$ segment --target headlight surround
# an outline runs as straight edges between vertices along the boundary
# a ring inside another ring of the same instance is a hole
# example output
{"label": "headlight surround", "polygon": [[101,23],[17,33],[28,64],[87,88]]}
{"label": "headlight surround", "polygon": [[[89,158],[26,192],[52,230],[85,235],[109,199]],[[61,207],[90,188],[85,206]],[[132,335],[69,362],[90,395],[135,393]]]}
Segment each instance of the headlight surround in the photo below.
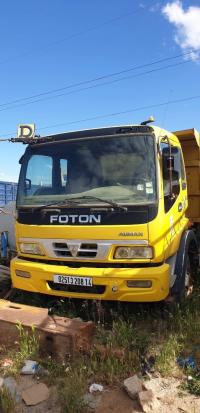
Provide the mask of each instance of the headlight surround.
{"label": "headlight surround", "polygon": [[38,255],[45,255],[42,249],[38,243],[24,242],[20,242],[19,245],[20,251],[25,254]]}
{"label": "headlight surround", "polygon": [[114,259],[152,259],[153,257],[153,251],[152,247],[141,247],[143,246],[137,247],[128,246],[126,247],[117,247],[115,250],[114,255]]}

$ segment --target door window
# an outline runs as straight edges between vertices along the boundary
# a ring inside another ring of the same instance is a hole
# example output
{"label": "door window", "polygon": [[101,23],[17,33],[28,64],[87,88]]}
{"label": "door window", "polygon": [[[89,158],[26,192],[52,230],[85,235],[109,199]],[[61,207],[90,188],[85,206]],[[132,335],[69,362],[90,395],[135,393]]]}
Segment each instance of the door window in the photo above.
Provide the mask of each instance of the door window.
{"label": "door window", "polygon": [[[165,208],[165,212],[168,212],[171,208],[175,202],[180,192],[180,177],[183,181],[183,177],[185,180],[185,173],[184,166],[182,158],[182,154],[180,150],[180,148],[172,146],[174,147],[172,148],[176,148],[176,153],[173,153],[174,165],[172,172],[172,194],[170,194],[170,178],[169,165],[167,165],[167,157],[165,156],[162,157],[162,164],[163,182],[164,202]],[[168,149],[167,153],[168,151],[170,154],[168,143],[161,142],[161,147],[162,153]]]}

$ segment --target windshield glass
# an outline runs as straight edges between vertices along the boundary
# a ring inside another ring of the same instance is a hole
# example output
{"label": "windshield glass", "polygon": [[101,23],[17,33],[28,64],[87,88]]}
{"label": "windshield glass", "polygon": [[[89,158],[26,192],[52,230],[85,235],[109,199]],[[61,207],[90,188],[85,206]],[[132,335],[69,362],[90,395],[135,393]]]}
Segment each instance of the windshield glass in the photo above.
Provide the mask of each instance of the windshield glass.
{"label": "windshield glass", "polygon": [[75,199],[81,204],[98,204],[101,202],[91,198],[96,197],[119,203],[131,204],[152,203],[156,198],[156,181],[154,140],[152,136],[136,135],[116,136],[70,141],[51,143],[29,147],[23,159],[20,177],[18,195],[18,205],[31,206],[49,204],[55,202],[66,202]]}

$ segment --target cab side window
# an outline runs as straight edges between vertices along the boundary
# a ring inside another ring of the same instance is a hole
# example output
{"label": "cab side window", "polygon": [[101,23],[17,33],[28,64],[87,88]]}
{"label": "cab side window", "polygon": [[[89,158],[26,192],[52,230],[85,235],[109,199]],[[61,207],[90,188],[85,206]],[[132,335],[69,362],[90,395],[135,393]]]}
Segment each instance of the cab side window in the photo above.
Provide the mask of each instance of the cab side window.
{"label": "cab side window", "polygon": [[182,158],[182,154],[179,147],[173,147],[172,155],[173,159],[172,182],[172,197],[170,191],[170,175],[168,161],[166,154],[170,154],[169,146],[168,143],[161,142],[162,160],[163,185],[165,212],[168,212],[174,204],[180,192],[180,178],[185,181],[185,171],[183,162]]}

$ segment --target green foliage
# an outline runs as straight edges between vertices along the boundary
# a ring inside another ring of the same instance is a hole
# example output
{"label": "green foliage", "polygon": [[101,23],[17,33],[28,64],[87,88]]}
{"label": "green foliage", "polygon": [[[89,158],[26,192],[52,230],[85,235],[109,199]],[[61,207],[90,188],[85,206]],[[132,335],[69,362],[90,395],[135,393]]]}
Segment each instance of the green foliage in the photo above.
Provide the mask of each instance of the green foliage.
{"label": "green foliage", "polygon": [[191,380],[187,380],[187,382],[183,384],[182,388],[190,393],[195,395],[196,396],[200,396],[200,377],[194,375]]}
{"label": "green foliage", "polygon": [[156,362],[156,367],[162,375],[167,375],[173,371],[176,365],[176,359],[182,348],[181,344],[179,344],[178,336],[176,334],[174,335],[170,334],[168,338],[164,341],[162,345],[160,345],[159,354],[157,355]]}
{"label": "green foliage", "polygon": [[39,348],[39,344],[38,339],[36,335],[35,328],[33,325],[30,331],[24,329],[21,323],[18,323],[16,326],[19,332],[19,350],[18,354],[21,359],[23,360],[29,358],[33,358],[33,359],[38,356]]}
{"label": "green foliage", "polygon": [[87,379],[85,371],[82,366],[75,369],[69,369],[64,379],[61,380],[58,384],[59,400],[61,404],[61,413],[81,413],[84,407],[85,407],[85,403],[83,397],[86,391],[87,385]]}
{"label": "green foliage", "polygon": [[0,389],[0,412],[5,413],[15,413],[16,409],[15,408],[15,402],[10,393],[4,386]]}
{"label": "green foliage", "polygon": [[133,372],[139,371],[139,360],[137,354],[134,352],[129,351],[125,351],[124,355],[117,354],[117,351],[111,350],[107,347],[105,350],[105,354],[94,350],[91,355],[87,365],[87,368],[89,377],[92,377],[92,381],[98,381],[103,382],[107,384],[112,384],[118,382],[129,375],[133,375]]}
{"label": "green foliage", "polygon": [[16,376],[18,373],[22,365],[24,360],[29,359],[34,359],[38,358],[39,352],[39,344],[37,336],[35,330],[34,326],[29,330],[24,329],[24,328],[20,322],[16,326],[19,332],[19,341],[18,350],[13,350],[8,354],[9,358],[13,361],[12,365],[8,368],[6,370],[7,375],[12,375]]}
{"label": "green foliage", "polygon": [[135,343],[135,329],[134,325],[130,322],[127,322],[121,319],[118,320],[120,321],[114,321],[112,327],[112,329],[108,338],[108,342],[107,344],[113,347],[123,347],[127,349],[128,348],[132,347]]}

